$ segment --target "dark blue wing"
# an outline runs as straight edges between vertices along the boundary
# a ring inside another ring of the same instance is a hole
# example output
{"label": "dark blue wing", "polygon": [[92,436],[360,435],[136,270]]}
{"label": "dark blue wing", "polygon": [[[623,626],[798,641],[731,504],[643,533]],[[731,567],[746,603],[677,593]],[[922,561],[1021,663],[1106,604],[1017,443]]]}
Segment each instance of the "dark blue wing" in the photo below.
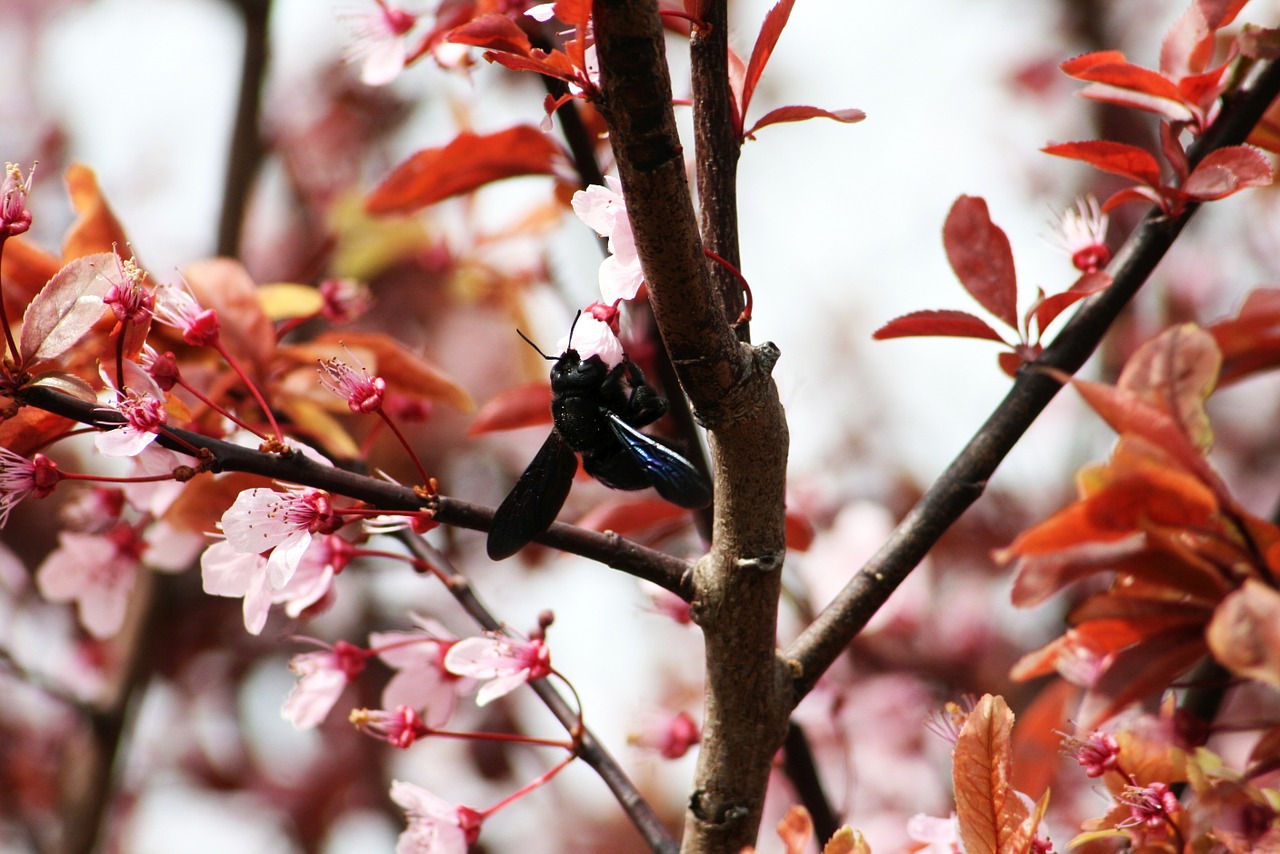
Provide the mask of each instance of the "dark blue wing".
{"label": "dark blue wing", "polygon": [[491,559],[500,560],[513,555],[539,535],[546,531],[555,520],[569,492],[578,464],[576,455],[554,428],[545,442],[496,511],[487,538],[486,549]]}
{"label": "dark blue wing", "polygon": [[607,419],[615,435],[647,476],[651,484],[663,498],[679,506],[694,509],[705,507],[711,502],[711,491],[705,479],[689,461],[675,451],[632,427],[612,412],[606,412]]}

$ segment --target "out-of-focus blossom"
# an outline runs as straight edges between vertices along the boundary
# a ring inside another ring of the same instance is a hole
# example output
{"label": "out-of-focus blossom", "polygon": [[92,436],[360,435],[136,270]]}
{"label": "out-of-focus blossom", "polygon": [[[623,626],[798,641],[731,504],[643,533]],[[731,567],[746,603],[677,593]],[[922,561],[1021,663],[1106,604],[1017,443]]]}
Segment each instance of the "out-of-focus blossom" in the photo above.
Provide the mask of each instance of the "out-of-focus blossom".
{"label": "out-of-focus blossom", "polygon": [[63,527],[68,530],[83,533],[102,533],[118,521],[125,506],[125,495],[122,489],[112,486],[95,486],[75,491],[59,508],[58,515]]}
{"label": "out-of-focus blossom", "polygon": [[294,656],[289,663],[290,669],[300,677],[283,705],[282,716],[299,729],[313,728],[323,721],[348,683],[354,680],[364,669],[370,652],[345,641],[338,641],[333,647]]}
{"label": "out-of-focus blossom", "polygon": [[430,735],[431,729],[412,706],[400,705],[393,710],[355,709],[349,717],[349,721],[363,732],[401,749],[406,749],[418,740]]}
{"label": "out-of-focus blossom", "polygon": [[377,8],[341,12],[339,16],[351,25],[356,37],[346,52],[346,62],[361,64],[360,80],[368,86],[381,86],[392,82],[404,69],[408,54],[406,37],[418,20],[418,14],[389,4],[383,0],[375,0]]}
{"label": "out-of-focus blossom", "polygon": [[302,556],[295,572],[281,589],[273,590],[268,583],[268,560],[258,554],[240,552],[223,540],[210,545],[201,556],[203,590],[208,594],[243,599],[245,629],[254,635],[262,633],[272,604],[283,604],[288,615],[295,618],[330,595],[334,577],[350,561],[351,547],[345,540],[335,535],[314,538]]}
{"label": "out-of-focus blossom", "polygon": [[151,345],[145,344],[139,356],[139,362],[142,366],[161,389],[167,393],[179,382],[180,374],[175,355],[171,352],[157,353]]}
{"label": "out-of-focus blossom", "polygon": [[0,239],[21,234],[28,230],[33,219],[27,203],[34,171],[34,165],[24,179],[20,167],[13,163],[5,163],[5,178],[0,183]]}
{"label": "out-of-focus blossom", "polygon": [[1092,195],[1078,199],[1074,209],[1067,209],[1054,219],[1054,242],[1070,256],[1073,264],[1080,272],[1089,273],[1102,269],[1110,260],[1111,254],[1106,245],[1109,217],[1102,212],[1096,199]]}
{"label": "out-of-focus blossom", "polygon": [[683,757],[693,745],[699,744],[700,738],[700,727],[687,712],[681,711],[674,715],[654,716],[641,731],[629,735],[627,739],[628,743],[639,748],[658,752],[662,757],[673,760]]}
{"label": "out-of-focus blossom", "polygon": [[1160,782],[1154,782],[1144,787],[1128,786],[1120,800],[1129,807],[1130,816],[1116,826],[1121,829],[1141,828],[1153,836],[1161,839],[1169,829],[1170,817],[1181,809],[1181,805],[1167,784]]}
{"label": "out-of-focus blossom", "polygon": [[11,510],[28,497],[43,498],[51,493],[63,476],[54,462],[43,454],[37,453],[33,459],[28,459],[6,448],[0,447],[0,527],[6,525]]}
{"label": "out-of-focus blossom", "polygon": [[372,304],[372,296],[368,286],[361,282],[351,279],[331,279],[321,282],[318,289],[323,300],[321,314],[332,323],[345,323],[356,319],[365,314]]}
{"label": "out-of-focus blossom", "polygon": [[289,581],[310,544],[314,533],[334,533],[341,525],[341,519],[332,509],[328,494],[320,490],[299,487],[280,492],[265,488],[252,488],[240,493],[233,504],[223,515],[220,523],[227,542],[236,551],[256,555],[271,549],[268,561],[268,583],[272,589],[279,590]]}
{"label": "out-of-focus blossom", "polygon": [[907,821],[907,833],[911,840],[920,844],[910,849],[915,854],[959,854],[961,850],[957,822],[955,814],[946,819],[920,814],[916,814]]}
{"label": "out-of-focus blossom", "polygon": [[598,354],[606,366],[611,368],[621,363],[624,357],[624,353],[621,343],[607,323],[602,322],[586,314],[579,316],[570,334],[559,340],[557,347],[559,352],[563,352],[571,346],[583,360]]}
{"label": "out-of-focus blossom", "polygon": [[449,672],[444,665],[446,654],[458,640],[435,620],[420,619],[418,631],[375,632],[370,635],[370,647],[383,662],[397,671],[382,692],[382,706],[389,709],[404,705],[417,710],[431,727],[441,727],[449,720],[456,706],[456,696],[474,690],[474,681]]}
{"label": "out-of-focus blossom", "polygon": [[36,582],[42,596],[50,602],[76,602],[80,623],[95,637],[106,638],[115,635],[123,624],[129,597],[137,580],[144,543],[132,526],[122,522],[104,534],[89,534],[67,531],[60,532],[58,547],[48,555],[36,572]]}
{"label": "out-of-focus blossom", "polygon": [[1064,748],[1086,771],[1086,775],[1091,778],[1100,777],[1108,771],[1116,768],[1119,756],[1119,744],[1115,737],[1108,733],[1099,731],[1091,734],[1088,739],[1068,738],[1064,743]]}
{"label": "out-of-focus blossom", "polygon": [[525,10],[524,14],[529,17],[541,23],[545,23],[553,19],[555,14],[555,2],[548,2],[535,5]]}
{"label": "out-of-focus blossom", "polygon": [[494,633],[486,633],[486,636],[466,638],[454,644],[445,655],[445,666],[448,671],[457,675],[469,677],[486,682],[477,693],[476,704],[482,706],[510,692],[520,685],[547,677],[551,672],[549,647],[540,639],[525,641]]}
{"label": "out-of-focus blossom", "polygon": [[574,194],[572,201],[573,209],[580,219],[608,241],[609,257],[602,262],[599,271],[599,280],[603,301],[610,304],[635,298],[644,279],[619,179],[607,175],[607,186],[593,185]]}

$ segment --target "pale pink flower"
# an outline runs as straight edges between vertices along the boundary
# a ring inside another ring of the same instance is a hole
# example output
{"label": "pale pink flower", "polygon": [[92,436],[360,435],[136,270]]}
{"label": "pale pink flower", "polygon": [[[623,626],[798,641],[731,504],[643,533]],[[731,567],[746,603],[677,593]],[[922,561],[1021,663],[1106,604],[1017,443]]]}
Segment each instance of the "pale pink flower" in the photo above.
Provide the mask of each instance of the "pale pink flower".
{"label": "pale pink flower", "polygon": [[1054,241],[1072,260],[1073,266],[1085,273],[1094,272],[1106,266],[1112,256],[1106,244],[1109,216],[1102,212],[1096,198],[1091,195],[1078,199],[1074,209],[1067,208],[1061,215],[1054,216]]}
{"label": "pale pink flower", "polygon": [[606,186],[593,185],[575,193],[572,199],[573,209],[580,219],[608,241],[609,257],[602,262],[599,272],[599,280],[603,301],[609,303],[634,299],[644,279],[619,179],[607,175]]}
{"label": "pale pink flower", "polygon": [[366,734],[379,739],[397,748],[406,749],[417,741],[430,735],[431,729],[412,706],[400,705],[391,711],[378,709],[354,709],[348,719],[358,729]]}
{"label": "pale pink flower", "polygon": [[117,253],[113,253],[116,261],[117,275],[115,279],[109,279],[111,286],[103,298],[104,303],[110,307],[118,320],[139,323],[148,320],[153,314],[156,300],[155,295],[142,285],[147,275],[137,265],[133,258],[125,260]]}
{"label": "pale pink flower", "polygon": [[243,598],[243,617],[246,630],[253,635],[260,634],[265,625],[272,600],[271,592],[267,584],[267,559],[259,554],[238,551],[223,539],[210,545],[201,555],[201,565],[203,589],[207,594],[232,598]]}
{"label": "pale pink flower", "polygon": [[606,365],[611,368],[621,363],[625,357],[621,343],[608,324],[584,313],[578,317],[570,334],[559,340],[557,347],[560,353],[572,347],[584,361],[592,355],[598,355]]}
{"label": "pale pink flower", "polygon": [[331,647],[314,652],[296,655],[290,660],[289,667],[300,678],[282,706],[282,716],[299,729],[315,728],[323,721],[348,683],[354,680],[364,669],[369,652],[344,641],[339,641]]}
{"label": "pale pink flower", "polygon": [[216,310],[202,307],[186,281],[182,280],[180,284],[165,282],[157,286],[154,318],[161,323],[180,330],[185,342],[194,346],[211,346],[219,340],[220,323]]}
{"label": "pale pink flower", "polygon": [[655,751],[667,759],[677,759],[683,757],[693,745],[699,744],[700,738],[700,727],[687,712],[681,711],[673,715],[654,715],[639,732],[628,735],[627,740],[630,745],[643,749]]}
{"label": "pale pink flower", "polygon": [[555,14],[555,2],[548,2],[535,5],[525,10],[523,14],[541,23],[545,23],[553,19]]}
{"label": "pale pink flower", "polygon": [[251,488],[240,493],[230,508],[223,514],[220,525],[229,545],[237,551],[252,554],[260,554],[270,549],[271,554],[268,560],[268,583],[273,590],[279,590],[289,581],[316,533],[331,533],[341,526],[341,520],[331,507],[328,494],[316,489],[296,487],[282,493],[266,488]]}
{"label": "pale pink flower", "polygon": [[914,849],[915,854],[957,854],[961,851],[957,820],[953,813],[947,820],[922,814],[916,814],[907,821],[907,834],[914,842],[926,844],[922,847]]}
{"label": "pale pink flower", "polygon": [[34,164],[24,180],[20,167],[12,163],[5,163],[5,177],[0,184],[0,240],[26,232],[29,228],[32,220],[32,215],[27,205],[27,201],[34,172]]}
{"label": "pale pink flower", "polygon": [[185,467],[194,471],[192,457],[150,443],[140,454],[133,457],[134,475],[140,477],[151,477],[168,474],[172,479],[123,483],[121,487],[130,505],[157,518],[163,516],[182,492],[186,485],[173,473]]}
{"label": "pale pink flower", "polygon": [[36,582],[42,596],[50,602],[76,602],[80,623],[95,637],[106,638],[115,635],[123,624],[129,598],[141,568],[140,557],[145,545],[131,525],[121,523],[104,534],[88,534],[64,531],[59,534],[59,545],[43,562],[37,571]]}
{"label": "pale pink flower", "polygon": [[52,492],[62,477],[55,462],[39,452],[30,460],[6,448],[0,447],[0,527],[6,525],[11,510],[28,497],[43,498]]}
{"label": "pale pink flower", "polygon": [[319,362],[320,383],[330,392],[346,401],[349,409],[354,413],[365,414],[376,411],[381,408],[386,389],[386,383],[381,377],[370,375],[367,369],[357,361],[359,371],[335,357]]}
{"label": "pale pink flower", "polygon": [[419,711],[431,727],[439,727],[448,722],[455,708],[457,696],[474,689],[474,682],[450,672],[445,668],[444,658],[457,640],[435,620],[418,619],[420,630],[377,632],[370,634],[370,646],[383,662],[397,671],[382,692],[382,706],[389,709],[404,705]]}
{"label": "pale pink flower", "polygon": [[[126,360],[122,364],[126,390],[116,389],[116,410],[126,418],[123,426],[102,431],[95,436],[95,445],[100,453],[113,457],[136,457],[153,442],[167,421],[168,415],[164,405],[164,394],[148,373],[136,362]],[[108,385],[114,388],[114,380],[103,365],[101,373]]]}
{"label": "pale pink flower", "polygon": [[390,790],[391,799],[405,810],[408,826],[398,839],[396,854],[466,854],[469,844],[478,837],[482,820],[479,813],[466,807],[456,807],[418,786],[400,781],[393,781]]}
{"label": "pale pink flower", "polygon": [[454,674],[487,682],[477,692],[476,705],[483,706],[524,684],[547,676],[551,673],[549,649],[542,640],[520,640],[496,633],[486,633],[485,636],[466,638],[454,644],[445,655],[445,669]]}
{"label": "pale pink flower", "polygon": [[418,21],[418,15],[389,4],[383,0],[375,0],[377,8],[344,12],[338,15],[350,23],[355,33],[355,39],[348,49],[345,59],[350,63],[361,62],[360,80],[368,86],[380,86],[390,83],[403,71],[408,54],[406,36]]}

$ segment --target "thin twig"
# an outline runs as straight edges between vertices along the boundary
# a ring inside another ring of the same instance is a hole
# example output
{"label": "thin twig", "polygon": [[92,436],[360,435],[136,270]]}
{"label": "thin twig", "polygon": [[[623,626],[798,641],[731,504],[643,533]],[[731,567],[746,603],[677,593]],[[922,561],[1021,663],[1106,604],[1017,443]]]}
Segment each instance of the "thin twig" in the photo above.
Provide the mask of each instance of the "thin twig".
{"label": "thin twig", "polygon": [[265,151],[260,128],[262,89],[268,63],[270,0],[230,0],[230,4],[240,12],[245,26],[245,36],[238,101],[229,149],[218,228],[216,253],[221,256],[234,257],[239,254],[241,235],[251,188],[265,155]]}

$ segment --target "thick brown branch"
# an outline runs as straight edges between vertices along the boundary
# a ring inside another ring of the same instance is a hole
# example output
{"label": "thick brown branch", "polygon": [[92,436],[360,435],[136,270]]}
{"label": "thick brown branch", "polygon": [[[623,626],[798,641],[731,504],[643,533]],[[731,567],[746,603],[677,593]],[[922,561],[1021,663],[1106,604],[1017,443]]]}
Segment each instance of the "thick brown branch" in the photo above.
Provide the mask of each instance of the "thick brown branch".
{"label": "thick brown branch", "polygon": [[[888,540],[828,607],[784,653],[796,670],[792,702],[797,703],[812,689],[816,681],[954,521],[981,495],[988,478],[1060,388],[1059,382],[1037,367],[1048,367],[1073,375],[1092,353],[1113,321],[1150,275],[1197,207],[1191,205],[1178,219],[1167,219],[1153,209],[1130,237],[1110,267],[1115,280],[1108,289],[1086,301],[1038,360],[1037,366],[1024,366],[1008,395],[953,462],[900,523]],[[1253,85],[1226,105],[1217,121],[1191,151],[1193,165],[1214,149],[1242,143],[1280,90],[1280,62],[1261,68]]]}
{"label": "thick brown branch", "polygon": [[692,614],[704,631],[708,672],[702,748],[686,821],[684,852],[736,851],[754,842],[772,759],[786,732],[788,675],[777,659],[774,643],[784,541],[783,522],[787,427],[770,372],[779,352],[771,345],[753,349],[737,341],[707,267],[686,177],[682,148],[676,133],[662,29],[656,3],[630,0],[597,0],[593,10],[604,97],[599,105],[607,123],[655,316],[674,365],[699,419],[708,428],[715,473],[715,500],[712,549],[696,568]]}

